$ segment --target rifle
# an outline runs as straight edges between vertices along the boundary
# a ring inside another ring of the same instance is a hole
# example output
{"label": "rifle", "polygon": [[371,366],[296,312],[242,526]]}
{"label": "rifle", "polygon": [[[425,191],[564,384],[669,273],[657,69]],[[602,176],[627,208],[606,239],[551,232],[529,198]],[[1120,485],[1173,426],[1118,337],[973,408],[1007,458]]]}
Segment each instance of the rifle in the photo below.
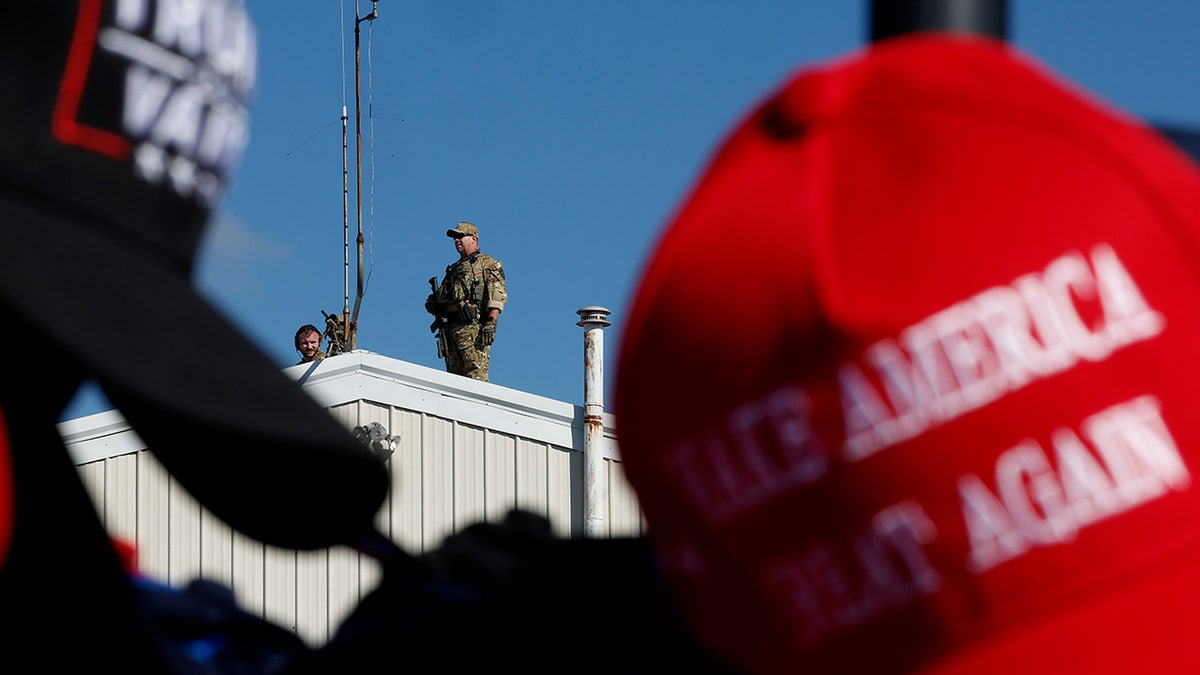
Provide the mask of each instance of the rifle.
{"label": "rifle", "polygon": [[[447,321],[446,317],[440,315],[436,315],[429,327],[430,331],[435,334],[437,341],[437,350],[438,358],[446,358],[448,351],[445,334],[443,328]],[[437,292],[437,276],[429,278],[429,283],[431,287],[432,293],[431,297],[436,298]]]}
{"label": "rifle", "polygon": [[323,337],[328,340],[329,344],[327,351],[327,356],[334,356],[345,352],[346,344],[345,345],[344,326],[341,315],[331,315],[322,310],[321,312],[325,319],[326,329]]}

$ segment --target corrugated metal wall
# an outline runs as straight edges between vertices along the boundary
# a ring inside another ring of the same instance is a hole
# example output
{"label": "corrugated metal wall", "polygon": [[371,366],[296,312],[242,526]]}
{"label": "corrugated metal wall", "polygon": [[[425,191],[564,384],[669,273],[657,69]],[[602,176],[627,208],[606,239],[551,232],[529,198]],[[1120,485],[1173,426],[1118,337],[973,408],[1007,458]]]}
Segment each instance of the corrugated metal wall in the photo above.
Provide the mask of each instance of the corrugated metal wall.
{"label": "corrugated metal wall", "polygon": [[[379,529],[411,553],[434,550],[446,536],[480,521],[497,521],[514,506],[546,515],[560,536],[583,535],[583,456],[580,409],[564,416],[561,403],[542,399],[548,411],[539,415],[537,398],[512,391],[511,410],[505,404],[506,391],[495,397],[496,388],[415,366],[357,353],[326,359],[324,378],[311,369],[301,378],[320,399],[339,399],[328,409],[349,428],[378,421],[399,443],[388,462],[393,490],[379,514]],[[269,547],[239,534],[199,506],[142,446],[131,430],[107,425],[90,430],[86,418],[66,424],[64,437],[110,533],[136,545],[141,570],[150,577],[178,587],[197,577],[212,578],[233,588],[242,606],[294,630],[313,645],[325,642],[360,599],[377,586],[380,572],[375,562],[346,548],[300,552]],[[641,533],[641,513],[612,450],[608,450],[603,474],[608,483],[607,526],[609,537]],[[367,392],[382,400],[349,399],[338,391]],[[478,402],[470,396],[473,386],[494,395]],[[463,409],[464,420],[428,412]],[[513,427],[531,430],[528,436],[512,432]],[[404,407],[386,401],[407,400]]]}

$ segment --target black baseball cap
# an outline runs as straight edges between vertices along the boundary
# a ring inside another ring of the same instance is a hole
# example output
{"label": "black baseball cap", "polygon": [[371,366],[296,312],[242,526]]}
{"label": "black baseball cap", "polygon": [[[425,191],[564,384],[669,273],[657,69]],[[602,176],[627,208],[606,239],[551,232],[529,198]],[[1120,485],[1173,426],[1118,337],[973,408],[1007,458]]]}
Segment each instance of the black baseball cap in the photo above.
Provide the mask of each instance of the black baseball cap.
{"label": "black baseball cap", "polygon": [[[210,0],[185,8],[177,3],[49,0],[11,5],[0,25],[0,88],[7,104],[0,106],[0,303],[92,376],[171,475],[206,508],[234,528],[267,544],[304,549],[351,543],[368,534],[389,489],[387,471],[371,452],[191,286],[196,250],[248,139],[248,108],[255,86],[256,36],[242,0]],[[196,350],[198,341],[214,349]]]}

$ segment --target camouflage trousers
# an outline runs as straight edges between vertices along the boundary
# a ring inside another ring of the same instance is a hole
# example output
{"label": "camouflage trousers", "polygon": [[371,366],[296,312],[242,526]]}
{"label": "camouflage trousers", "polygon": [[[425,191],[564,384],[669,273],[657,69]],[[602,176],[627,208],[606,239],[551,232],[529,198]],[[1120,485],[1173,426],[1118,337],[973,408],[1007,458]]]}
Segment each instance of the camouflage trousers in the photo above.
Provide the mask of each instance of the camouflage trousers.
{"label": "camouflage trousers", "polygon": [[477,343],[480,327],[478,323],[473,323],[451,325],[445,329],[447,352],[445,360],[448,372],[487,382],[490,353],[490,345],[479,347]]}

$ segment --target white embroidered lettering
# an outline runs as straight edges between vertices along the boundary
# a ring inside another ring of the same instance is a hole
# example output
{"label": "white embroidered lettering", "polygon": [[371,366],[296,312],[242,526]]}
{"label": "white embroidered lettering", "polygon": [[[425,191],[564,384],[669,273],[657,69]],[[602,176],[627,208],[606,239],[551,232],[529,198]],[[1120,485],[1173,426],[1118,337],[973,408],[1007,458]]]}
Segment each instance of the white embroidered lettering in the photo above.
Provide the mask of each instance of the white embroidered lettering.
{"label": "white embroidered lettering", "polygon": [[720,521],[787,490],[819,480],[827,472],[829,453],[810,428],[811,403],[801,388],[788,386],[776,390],[759,400],[736,409],[724,420],[725,426],[700,437],[699,442],[685,441],[666,457],[667,467],[680,475],[687,493],[704,516],[714,521]]}
{"label": "white embroidered lettering", "polygon": [[903,330],[897,340],[885,339],[864,349],[861,363],[844,363],[839,368],[846,436],[841,454],[847,461],[856,461],[985,405],[1037,379],[1061,372],[1081,360],[1104,360],[1116,350],[1161,333],[1165,323],[1161,314],[1150,308],[1128,272],[1111,247],[1100,243],[1092,250],[1091,267],[1080,253],[1070,252],[1052,261],[1043,273],[1021,276],[1009,287],[994,287]]}
{"label": "white embroidered lettering", "polygon": [[1087,418],[1079,427],[1094,450],[1094,454],[1072,430],[1060,427],[1050,437],[1058,467],[1052,465],[1039,444],[1028,439],[1002,453],[995,466],[995,494],[976,476],[968,474],[959,479],[960,502],[970,545],[969,566],[979,573],[1036,548],[1069,542],[1079,530],[1190,485],[1190,476],[1160,412],[1158,401],[1148,395],[1110,407]]}
{"label": "white embroidered lettering", "polygon": [[852,535],[848,540],[815,544],[794,557],[775,562],[765,569],[763,580],[772,595],[779,598],[784,611],[797,616],[798,639],[811,644],[831,633],[860,625],[882,612],[908,602],[917,597],[934,593],[941,587],[941,578],[925,554],[924,547],[936,537],[936,529],[924,510],[914,501],[904,501],[882,510],[873,517],[869,527]]}
{"label": "white embroidered lettering", "polygon": [[240,0],[186,0],[120,0],[115,4],[113,24],[98,33],[99,48],[128,62],[122,118],[124,132],[135,142],[134,163],[136,174],[147,182],[169,186],[178,194],[210,206],[219,198],[223,180],[240,160],[248,138],[249,118],[245,105],[254,87],[257,45],[253,27]]}

